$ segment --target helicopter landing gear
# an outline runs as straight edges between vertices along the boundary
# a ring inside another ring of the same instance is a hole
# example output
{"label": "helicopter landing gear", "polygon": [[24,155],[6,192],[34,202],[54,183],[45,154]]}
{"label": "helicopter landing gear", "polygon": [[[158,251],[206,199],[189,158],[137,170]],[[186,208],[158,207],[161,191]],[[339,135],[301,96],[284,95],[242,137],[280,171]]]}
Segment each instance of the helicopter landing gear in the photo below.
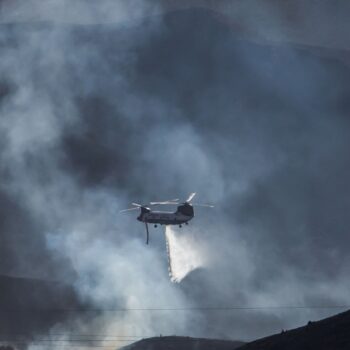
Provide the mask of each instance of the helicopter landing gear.
{"label": "helicopter landing gear", "polygon": [[189,225],[187,221],[185,224],[185,225]]}

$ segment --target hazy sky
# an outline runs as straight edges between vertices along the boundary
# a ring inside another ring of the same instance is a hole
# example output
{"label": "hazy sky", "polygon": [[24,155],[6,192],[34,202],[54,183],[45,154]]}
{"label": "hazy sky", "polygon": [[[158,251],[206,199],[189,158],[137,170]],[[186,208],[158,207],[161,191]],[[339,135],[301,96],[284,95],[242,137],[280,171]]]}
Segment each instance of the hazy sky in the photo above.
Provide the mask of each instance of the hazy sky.
{"label": "hazy sky", "polygon": [[[349,237],[349,116],[350,70],[345,52],[311,46],[296,47],[288,41],[270,45],[242,38],[242,32],[207,10],[188,10],[161,16],[161,3],[147,2],[83,2],[50,1],[44,6],[34,1],[21,3],[17,8],[2,6],[0,38],[0,175],[0,236],[1,274],[57,280],[74,286],[81,300],[90,302],[97,308],[131,308],[164,307],[316,305],[325,306],[348,304]],[[331,314],[334,310],[267,310],[242,311],[147,312],[103,315],[76,326],[128,334],[170,334],[251,339]],[[118,211],[127,207],[129,203],[172,198],[185,198],[192,191],[198,192],[198,201],[215,203],[215,210],[197,209],[195,218],[182,234],[189,236],[189,247],[203,260],[203,266],[176,285],[169,280],[164,237],[160,229],[152,229],[150,246],[144,245],[144,229],[132,214],[119,215]],[[337,25],[337,16],[326,16],[326,0],[319,15],[329,28]],[[264,15],[271,17],[271,23],[281,23],[280,14],[267,2]],[[54,21],[55,13],[69,13],[69,23]],[[284,38],[284,28],[274,24],[272,36]],[[39,21],[8,21],[15,15]],[[250,20],[246,28],[260,32]],[[263,11],[251,2],[251,11]]]}

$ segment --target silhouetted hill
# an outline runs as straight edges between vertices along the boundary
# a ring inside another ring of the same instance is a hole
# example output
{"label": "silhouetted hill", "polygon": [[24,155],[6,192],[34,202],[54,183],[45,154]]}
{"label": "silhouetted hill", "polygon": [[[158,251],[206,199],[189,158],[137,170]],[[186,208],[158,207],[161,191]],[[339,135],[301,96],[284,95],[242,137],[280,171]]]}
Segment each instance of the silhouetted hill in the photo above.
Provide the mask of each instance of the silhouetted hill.
{"label": "silhouetted hill", "polygon": [[350,311],[345,312],[316,322],[310,322],[305,326],[260,339],[247,344],[243,342],[237,341],[222,340],[173,336],[157,337],[144,339],[122,348],[124,350],[175,350],[179,349],[184,350],[231,350],[235,349],[240,350],[346,350],[350,349]]}
{"label": "silhouetted hill", "polygon": [[132,344],[123,348],[125,350],[180,350],[231,350],[236,349],[244,343],[239,341],[220,340],[212,339],[197,338],[174,336],[165,336],[163,337],[157,337],[145,339]]}
{"label": "silhouetted hill", "polygon": [[308,325],[278,334],[257,340],[240,347],[239,350],[346,350],[350,349],[350,311],[347,311],[338,315],[315,322],[309,322]]}

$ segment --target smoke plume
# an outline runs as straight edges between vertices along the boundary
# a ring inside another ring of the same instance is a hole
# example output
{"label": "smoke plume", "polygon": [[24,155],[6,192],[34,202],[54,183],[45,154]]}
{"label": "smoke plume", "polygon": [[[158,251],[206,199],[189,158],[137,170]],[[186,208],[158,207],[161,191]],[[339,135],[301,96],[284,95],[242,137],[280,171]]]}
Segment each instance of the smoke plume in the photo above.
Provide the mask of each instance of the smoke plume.
{"label": "smoke plume", "polygon": [[[0,136],[1,274],[59,281],[73,287],[80,301],[96,311],[78,316],[69,314],[52,328],[52,334],[73,332],[143,336],[170,334],[250,339],[305,323],[309,320],[329,315],[330,310],[304,310],[266,309],[226,311],[206,311],[204,307],[299,305],[348,305],[349,234],[349,119],[350,73],[345,44],[348,21],[336,21],[336,16],[328,16],[330,1],[312,2],[294,13],[271,2],[252,2],[252,13],[263,14],[246,19],[246,7],[235,7],[229,24],[211,10],[200,8],[166,13],[159,2],[141,1],[73,1],[33,1],[1,1],[0,62]],[[151,245],[144,245],[144,227],[138,223],[132,213],[117,214],[133,201],[141,203],[169,198],[186,198],[190,192],[198,192],[198,201],[214,203],[215,209],[198,208],[189,228],[167,232],[173,279],[182,283],[170,281],[163,231],[151,228]],[[298,27],[299,19],[309,18],[317,6],[317,17],[313,23],[324,22],[339,32],[337,50],[331,48],[325,32],[319,46],[314,48],[308,25]],[[262,39],[253,37],[265,24],[272,23]],[[306,39],[298,41],[304,34],[290,29],[303,27]],[[181,311],[141,310],[177,308]]]}

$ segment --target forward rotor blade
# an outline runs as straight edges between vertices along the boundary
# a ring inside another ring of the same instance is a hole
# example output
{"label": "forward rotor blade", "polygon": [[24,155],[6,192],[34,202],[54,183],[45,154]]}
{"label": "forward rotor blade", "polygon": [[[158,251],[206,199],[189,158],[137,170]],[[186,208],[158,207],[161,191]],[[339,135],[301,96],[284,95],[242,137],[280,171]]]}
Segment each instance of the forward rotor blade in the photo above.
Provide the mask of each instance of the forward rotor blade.
{"label": "forward rotor blade", "polygon": [[119,213],[130,211],[134,210],[138,210],[140,208],[138,207],[132,207],[134,208],[130,208],[119,211]]}
{"label": "forward rotor blade", "polygon": [[141,207],[143,206],[137,203],[130,203],[133,205],[137,207]]}
{"label": "forward rotor blade", "polygon": [[191,193],[187,199],[186,202],[190,202],[194,197],[196,194],[197,193]]}

